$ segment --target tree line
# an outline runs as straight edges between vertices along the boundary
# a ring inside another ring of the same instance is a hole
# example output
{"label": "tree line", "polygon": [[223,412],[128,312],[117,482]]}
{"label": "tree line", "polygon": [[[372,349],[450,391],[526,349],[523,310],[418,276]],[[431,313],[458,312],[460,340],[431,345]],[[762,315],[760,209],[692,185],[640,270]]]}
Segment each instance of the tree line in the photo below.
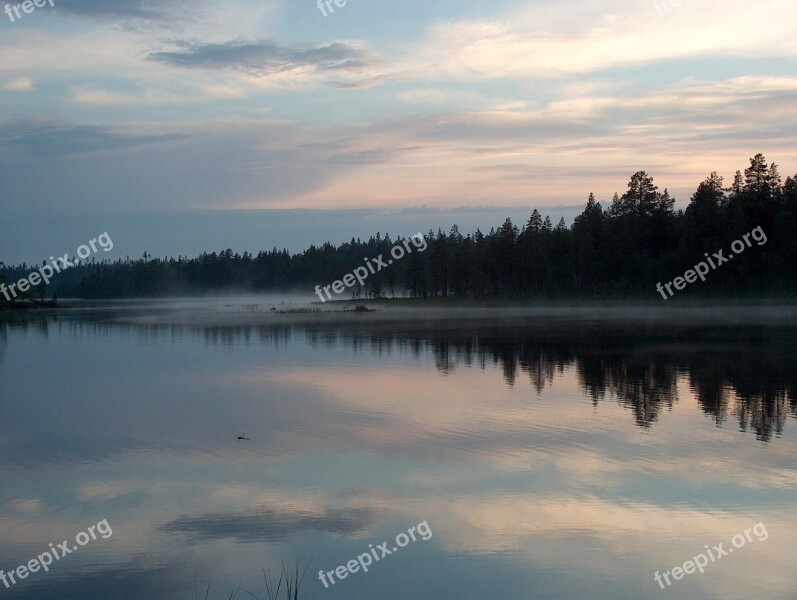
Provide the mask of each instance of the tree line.
{"label": "tree line", "polygon": [[[765,246],[755,246],[712,272],[705,283],[690,286],[683,294],[724,297],[739,296],[792,295],[797,288],[797,174],[782,180],[776,164],[756,153],[747,169],[737,171],[729,187],[715,171],[699,184],[685,210],[677,210],[667,189],[661,191],[645,170],[632,174],[626,191],[604,206],[591,193],[585,207],[569,228],[563,219],[555,226],[535,208],[526,223],[519,227],[508,218],[499,227],[463,235],[455,224],[447,234],[441,230],[426,233],[427,251],[412,253],[375,274],[351,293],[356,298],[400,297],[521,298],[591,298],[624,297],[661,298],[655,290],[656,283],[670,281],[704,259],[705,254],[728,248],[732,242],[760,226],[768,240]],[[155,258],[145,253],[142,258],[81,264],[54,281],[49,292],[68,297],[101,298],[132,298],[230,292],[298,290],[313,294],[314,285],[333,282],[363,263],[363,257],[389,256],[391,247],[405,240],[378,233],[367,240],[353,239],[337,246],[328,242],[296,254],[275,248],[255,254],[227,251],[203,253],[197,257]],[[24,265],[0,270],[11,282],[15,273],[26,273]]]}

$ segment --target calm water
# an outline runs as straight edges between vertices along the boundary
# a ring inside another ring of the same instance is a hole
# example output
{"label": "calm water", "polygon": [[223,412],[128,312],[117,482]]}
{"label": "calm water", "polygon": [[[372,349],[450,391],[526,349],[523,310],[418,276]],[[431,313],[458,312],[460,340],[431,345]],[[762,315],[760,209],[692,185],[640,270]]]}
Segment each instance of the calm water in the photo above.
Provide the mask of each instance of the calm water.
{"label": "calm water", "polygon": [[[439,311],[411,313],[387,310],[366,315],[295,315],[225,302],[184,304],[176,310],[158,304],[60,313],[57,317],[19,316],[0,325],[0,567],[7,572],[28,561],[106,518],[111,531],[7,589],[0,583],[0,595],[20,599],[192,599],[210,583],[210,598],[226,598],[239,586],[263,597],[262,568],[311,563],[303,586],[307,599],[500,599],[795,598],[797,526],[797,319],[792,312],[717,311],[684,319],[625,310],[604,314]],[[317,577],[387,541],[391,552],[397,535],[425,521],[430,533],[327,588]],[[653,578],[722,542],[724,546],[761,523],[734,552],[662,590]]]}

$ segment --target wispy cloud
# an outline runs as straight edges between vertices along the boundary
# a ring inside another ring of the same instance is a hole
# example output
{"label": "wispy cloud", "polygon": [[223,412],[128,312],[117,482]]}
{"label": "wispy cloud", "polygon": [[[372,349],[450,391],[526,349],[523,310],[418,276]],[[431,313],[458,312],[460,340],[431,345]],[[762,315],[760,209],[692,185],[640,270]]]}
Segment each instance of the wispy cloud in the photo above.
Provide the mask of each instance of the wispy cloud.
{"label": "wispy cloud", "polygon": [[116,150],[178,139],[180,137],[173,134],[153,135],[137,135],[122,133],[103,127],[84,125],[64,124],[51,121],[36,120],[34,121],[18,121],[0,126],[0,149],[5,148],[11,150],[21,151],[40,156],[58,156],[88,152]]}
{"label": "wispy cloud", "polygon": [[7,91],[20,92],[26,92],[34,90],[34,84],[32,80],[28,78],[20,78],[9,81],[3,85],[2,89]]}
{"label": "wispy cloud", "polygon": [[57,0],[57,10],[63,14],[100,19],[155,21],[171,19],[178,10],[184,14],[188,7],[186,3],[162,0]]}
{"label": "wispy cloud", "polygon": [[[793,9],[789,0],[769,0],[766,8],[740,0],[727,0],[719,10],[714,0],[691,0],[665,19],[658,18],[650,3],[620,3],[601,0],[586,5],[578,0],[566,0],[562,2],[535,3],[498,16],[490,20],[454,20],[433,24],[423,42],[416,44],[405,65],[423,77],[469,81],[505,78],[515,79],[555,77],[596,72],[615,67],[710,56],[726,57],[787,55],[797,58],[797,24],[789,17]],[[779,13],[783,19],[771,18]]]}
{"label": "wispy cloud", "polygon": [[338,42],[316,47],[294,47],[263,40],[253,41],[236,40],[223,43],[211,43],[179,42],[180,50],[152,52],[148,56],[149,60],[176,67],[207,69],[235,69],[259,76],[268,76],[273,74],[293,71],[358,72],[380,63],[376,56],[362,47],[349,42]]}

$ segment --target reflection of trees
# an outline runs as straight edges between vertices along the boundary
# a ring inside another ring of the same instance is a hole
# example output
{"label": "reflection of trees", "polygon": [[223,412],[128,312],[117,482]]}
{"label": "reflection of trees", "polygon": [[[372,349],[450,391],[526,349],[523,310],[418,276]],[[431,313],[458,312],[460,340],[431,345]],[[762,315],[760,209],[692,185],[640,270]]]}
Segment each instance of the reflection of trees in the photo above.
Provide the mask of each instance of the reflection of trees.
{"label": "reflection of trees", "polygon": [[[447,374],[453,372],[456,368],[459,361],[463,353],[457,347],[452,345],[448,340],[440,340],[434,342],[434,352],[436,368],[441,372]],[[467,354],[471,350],[467,348],[463,350]]]}
{"label": "reflection of trees", "polygon": [[729,414],[736,417],[741,431],[753,431],[759,440],[766,441],[781,433],[789,411],[797,417],[797,366],[794,361],[795,353],[792,330],[774,330],[749,332],[744,344],[736,343],[724,348],[718,348],[714,353],[691,357],[688,363],[690,381],[702,410],[713,417],[718,425],[726,421]]}
{"label": "reflection of trees", "polygon": [[773,432],[778,435],[782,434],[788,411],[786,393],[778,393],[773,396],[759,395],[739,397],[735,410],[739,421],[740,431],[746,431],[751,430],[755,432],[757,438],[766,441],[771,439]]}
{"label": "reflection of trees", "polygon": [[0,318],[0,364],[2,364],[4,359],[5,349],[7,342],[7,336],[8,324]]}
{"label": "reflection of trees", "polygon": [[605,398],[607,391],[616,397],[620,405],[633,411],[637,425],[648,427],[656,421],[663,408],[671,408],[677,399],[677,370],[672,366],[650,360],[646,361],[635,357],[607,356],[589,356],[577,362],[577,370],[580,383],[596,405]]}
{"label": "reflection of trees", "polygon": [[720,427],[733,413],[744,431],[753,431],[759,439],[766,441],[781,431],[789,410],[796,416],[797,366],[794,362],[796,340],[793,330],[768,327],[733,328],[717,326],[624,326],[603,324],[558,324],[497,327],[448,322],[416,326],[409,330],[376,324],[363,328],[336,327],[340,342],[356,347],[369,339],[391,340],[400,348],[410,348],[416,357],[431,352],[440,373],[452,373],[460,364],[486,366],[492,363],[500,368],[508,385],[515,385],[520,373],[527,373],[537,394],[552,382],[555,374],[575,366],[580,385],[596,405],[608,396],[616,398],[619,404],[632,412],[639,427],[650,427],[665,409],[671,409],[678,400],[677,384],[679,376],[685,375],[701,409]]}
{"label": "reflection of trees", "polygon": [[323,322],[252,325],[153,324],[87,316],[78,318],[34,317],[17,318],[0,322],[0,361],[10,327],[33,329],[46,337],[49,329],[80,335],[99,335],[122,332],[146,342],[168,341],[184,337],[222,346],[257,344],[284,347],[297,335],[306,340],[312,348],[323,350],[344,347],[365,355],[389,357],[392,353],[409,354],[419,360],[432,359],[439,372],[447,376],[462,366],[497,367],[510,387],[526,376],[538,394],[564,370],[574,367],[580,386],[595,405],[611,397],[632,413],[638,426],[647,428],[678,401],[677,382],[682,375],[693,391],[700,409],[720,427],[733,418],[742,431],[749,431],[765,442],[782,433],[789,413],[797,418],[797,338],[794,327],[663,326],[573,322],[516,322],[499,326],[483,321],[420,321],[416,323],[371,321],[340,323]]}
{"label": "reflection of trees", "polygon": [[453,372],[460,364],[476,364],[484,368],[491,363],[500,368],[508,385],[514,385],[520,372],[528,374],[534,389],[539,393],[554,380],[554,374],[574,365],[581,386],[596,406],[609,395],[633,413],[636,424],[649,428],[665,409],[671,409],[678,400],[677,383],[680,375],[685,375],[701,409],[720,426],[732,415],[737,416],[742,431],[753,431],[762,442],[781,432],[789,411],[797,417],[797,371],[794,330],[769,327],[731,328],[719,326],[628,326],[592,324],[499,328],[448,322],[443,328],[436,324],[405,331],[373,331],[381,326],[374,323],[366,332],[339,328],[340,342],[356,346],[369,337],[393,340],[400,348],[409,346],[417,357],[431,351],[439,372],[446,374]]}
{"label": "reflection of trees", "polygon": [[731,412],[737,417],[741,431],[753,430],[758,438],[765,441],[770,440],[773,434],[781,435],[789,410],[797,416],[797,398],[794,394],[795,373],[793,364],[783,364],[783,358],[778,360],[778,348],[770,346],[757,351],[755,356],[750,356],[747,361],[733,376],[731,380],[737,395],[737,399]]}
{"label": "reflection of trees", "polygon": [[541,393],[546,384],[550,384],[553,380],[557,368],[563,368],[571,363],[572,357],[563,357],[554,346],[545,347],[541,345],[535,339],[507,339],[491,333],[489,337],[478,338],[479,343],[486,349],[486,353],[493,363],[500,366],[503,372],[504,378],[508,385],[514,386],[519,371],[528,375],[532,385],[537,393]]}
{"label": "reflection of trees", "polygon": [[729,387],[723,377],[723,368],[719,365],[709,365],[699,364],[690,369],[689,378],[690,387],[695,394],[698,404],[705,414],[712,416],[718,427],[726,420],[729,404],[732,400],[733,390]]}
{"label": "reflection of trees", "polygon": [[670,365],[653,363],[641,364],[632,361],[615,363],[610,365],[608,371],[609,378],[608,387],[613,390],[621,406],[631,409],[635,415],[636,423],[643,427],[649,427],[658,417],[664,407],[671,408],[677,399],[677,370]]}
{"label": "reflection of trees", "polygon": [[51,318],[54,322],[55,317],[44,317],[35,313],[29,316],[15,311],[0,313],[0,364],[3,364],[6,349],[8,342],[8,334],[13,329],[17,329],[29,332],[34,332],[40,334],[45,340],[48,336],[49,330],[51,323]]}

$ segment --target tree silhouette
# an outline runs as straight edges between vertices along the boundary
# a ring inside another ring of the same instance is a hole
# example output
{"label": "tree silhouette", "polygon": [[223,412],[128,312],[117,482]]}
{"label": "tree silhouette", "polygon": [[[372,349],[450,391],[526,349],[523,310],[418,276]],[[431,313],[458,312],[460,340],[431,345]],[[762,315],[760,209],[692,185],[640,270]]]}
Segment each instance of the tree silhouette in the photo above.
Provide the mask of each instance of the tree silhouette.
{"label": "tree silhouette", "polygon": [[[334,282],[363,264],[363,257],[390,259],[394,245],[403,248],[390,266],[370,276],[364,288],[350,288],[353,297],[395,295],[398,289],[415,298],[446,297],[490,298],[623,297],[659,298],[654,289],[657,282],[669,282],[712,254],[760,227],[767,237],[766,246],[754,246],[712,273],[706,283],[690,286],[680,294],[722,297],[741,294],[795,294],[797,286],[797,174],[782,181],[777,163],[769,163],[762,154],[754,155],[745,171],[737,170],[729,189],[716,171],[699,184],[685,210],[676,211],[668,189],[660,191],[652,176],[641,170],[632,175],[622,196],[616,193],[606,208],[592,193],[570,228],[562,219],[554,228],[549,217],[534,208],[521,230],[509,218],[486,234],[479,230],[464,236],[455,225],[447,235],[441,230],[423,235],[427,248],[423,252],[407,240],[378,233],[366,240],[354,239],[336,246],[328,241],[295,254],[282,249],[240,254],[228,249],[195,257],[155,258],[146,251],[141,259],[83,264],[57,276],[52,289],[61,296],[106,298],[180,295],[200,293],[307,289],[310,297],[316,284]],[[2,274],[25,277],[28,268],[5,266]]]}

